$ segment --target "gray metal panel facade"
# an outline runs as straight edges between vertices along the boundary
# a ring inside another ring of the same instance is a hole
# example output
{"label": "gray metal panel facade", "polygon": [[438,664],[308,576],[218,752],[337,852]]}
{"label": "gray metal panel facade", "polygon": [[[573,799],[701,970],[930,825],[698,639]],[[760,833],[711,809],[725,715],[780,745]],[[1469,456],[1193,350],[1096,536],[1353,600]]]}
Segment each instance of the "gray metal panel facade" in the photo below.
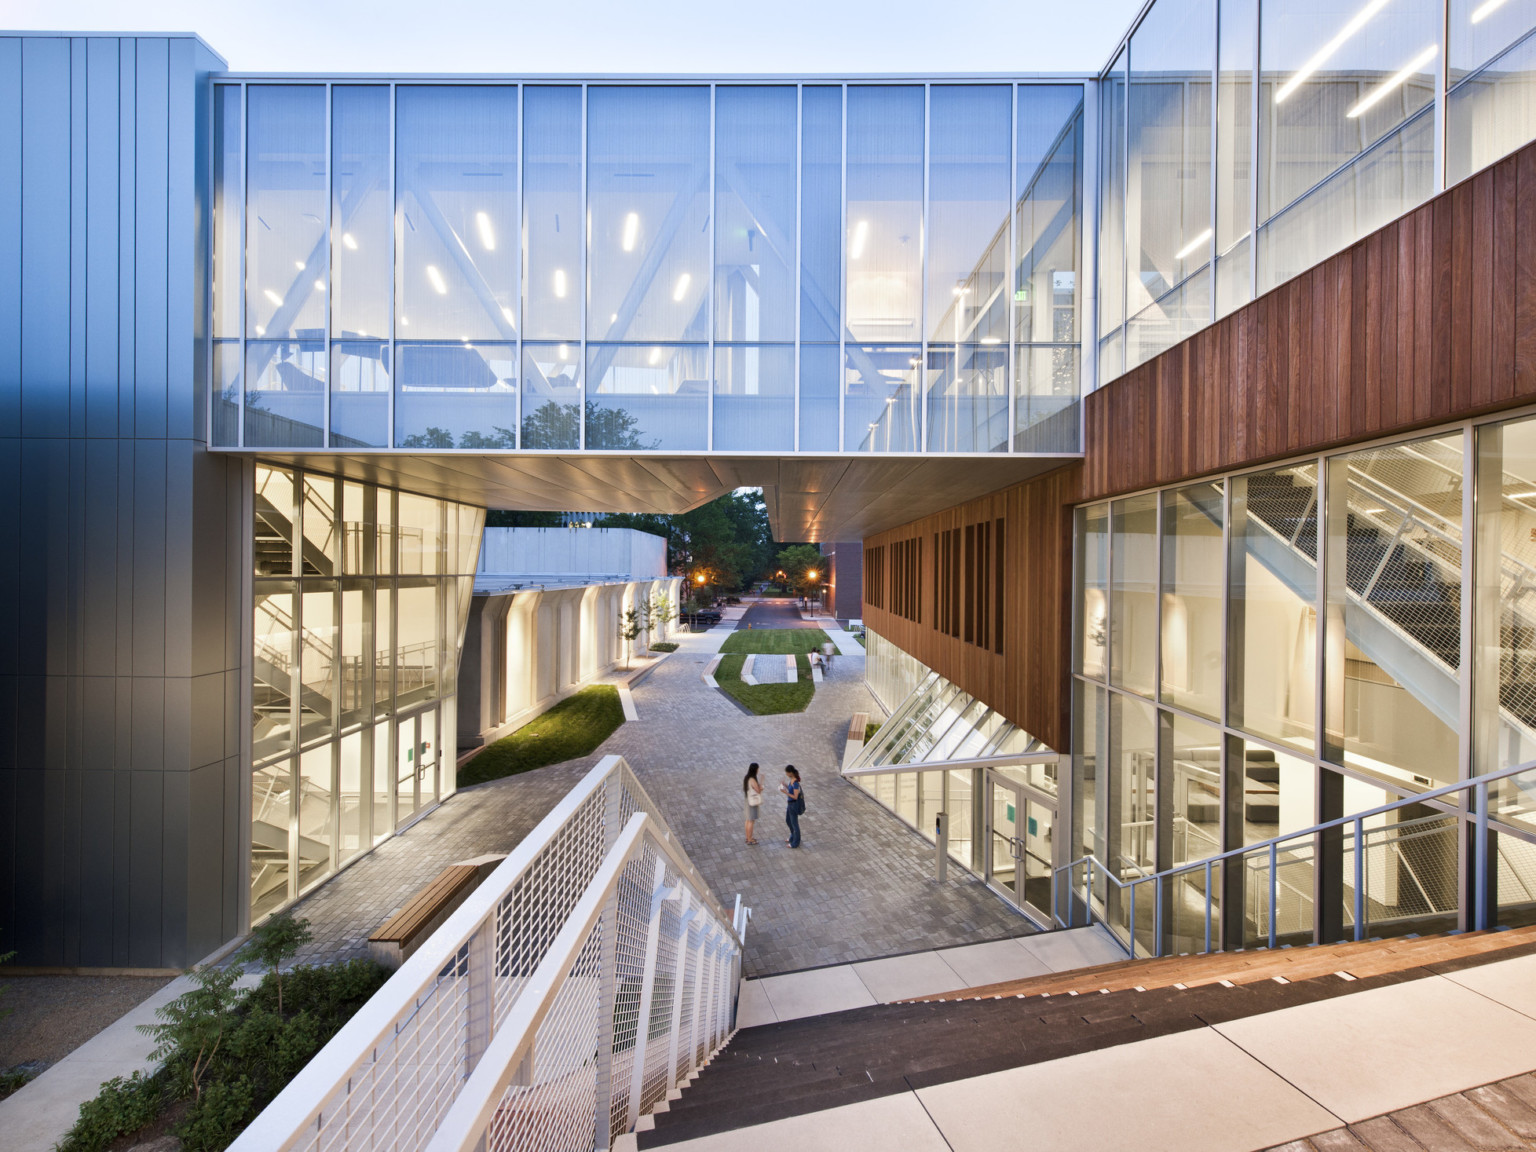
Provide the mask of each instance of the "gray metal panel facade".
{"label": "gray metal panel facade", "polygon": [[197,961],[240,929],[241,715],[243,461],[208,455],[204,435],[207,75],[223,63],[193,37],[76,37],[0,36],[0,952],[16,948],[18,965],[174,967]]}

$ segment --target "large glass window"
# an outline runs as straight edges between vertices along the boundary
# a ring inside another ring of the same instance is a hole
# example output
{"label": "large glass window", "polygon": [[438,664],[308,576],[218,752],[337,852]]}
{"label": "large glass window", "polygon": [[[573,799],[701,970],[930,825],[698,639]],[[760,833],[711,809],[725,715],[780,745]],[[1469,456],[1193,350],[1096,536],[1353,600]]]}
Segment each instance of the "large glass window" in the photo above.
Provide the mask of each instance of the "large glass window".
{"label": "large glass window", "polygon": [[809,342],[836,342],[841,338],[842,229],[843,177],[843,88],[828,86],[807,86],[802,90],[801,191],[801,340]]}
{"label": "large glass window", "polygon": [[252,85],[248,90],[246,257],[247,336],[261,340],[313,339],[324,341],[328,276],[325,223],[327,216],[326,89],[317,85]]}
{"label": "large glass window", "polygon": [[846,399],[846,450],[868,452],[916,452],[920,446],[922,416],[920,404],[921,350],[919,346],[887,347],[849,345],[846,351],[845,395]]}
{"label": "large glass window", "polygon": [[397,91],[397,200],[402,218],[397,337],[411,340],[510,340],[516,337],[517,282],[520,247],[517,208],[517,90],[513,86],[400,87]]}
{"label": "large glass window", "polygon": [[1222,317],[1251,299],[1253,205],[1252,201],[1253,79],[1256,56],[1257,0],[1220,0],[1215,126],[1216,138],[1215,222],[1215,316]]}
{"label": "large glass window", "polygon": [[331,244],[332,261],[332,330],[334,338],[385,339],[389,336],[393,238],[389,164],[390,146],[389,88],[382,86],[338,86],[333,89]]}
{"label": "large glass window", "polygon": [[719,341],[742,342],[790,341],[795,338],[795,282],[797,93],[793,87],[724,86],[717,89],[715,115],[715,338]]}
{"label": "large glass window", "polygon": [[[710,90],[704,87],[592,87],[588,93],[588,107],[589,337],[613,341],[706,340],[710,286],[709,205]],[[597,385],[607,370],[589,376]]]}
{"label": "large glass window", "polygon": [[708,346],[651,344],[647,345],[595,345],[588,348],[589,395],[585,434],[585,448],[602,450],[646,450],[653,449],[702,450],[708,446]]}
{"label": "large glass window", "polygon": [[1462,438],[1459,434],[1352,453],[1329,460],[1328,590],[1325,681],[1327,754],[1331,760],[1423,786],[1453,782],[1459,777],[1458,729],[1460,708]]}
{"label": "large glass window", "polygon": [[533,339],[579,340],[581,335],[583,231],[582,224],[582,90],[577,87],[529,87],[524,88],[524,223],[527,251],[527,266],[524,293],[524,336]]}
{"label": "large glass window", "polygon": [[1222,679],[1224,666],[1223,590],[1223,489],[1220,481],[1204,483],[1164,493],[1162,557],[1163,578],[1161,656],[1161,698],[1167,702],[1218,720],[1221,716]]}
{"label": "large glass window", "polygon": [[714,450],[789,451],[795,446],[795,350],[793,345],[717,345],[715,352]]}
{"label": "large glass window", "polygon": [[518,393],[515,345],[491,343],[445,343],[399,345],[394,437],[398,447],[426,449],[512,449],[516,447]]}
{"label": "large glass window", "polygon": [[243,301],[240,272],[243,247],[241,232],[244,187],[242,157],[242,89],[234,85],[217,85],[214,89],[213,207],[212,212],[212,262],[210,280],[211,333],[215,339],[215,378],[212,383],[213,410],[212,443],[217,446],[237,446],[240,393],[239,346]]}
{"label": "large glass window", "polygon": [[1114,379],[1124,371],[1123,324],[1125,317],[1125,279],[1127,256],[1125,241],[1126,187],[1126,74],[1128,54],[1124,49],[1101,80],[1099,91],[1099,133],[1101,144],[1099,171],[1099,204],[1100,230],[1098,250],[1099,381]]}
{"label": "large glass window", "polygon": [[537,344],[524,343],[522,350],[522,449],[527,450],[554,449],[572,450],[581,447],[582,395],[580,349],[579,343]]}
{"label": "large glass window", "polygon": [[[1527,35],[1487,66],[1454,88],[1447,96],[1445,134],[1446,184],[1456,183],[1536,138],[1536,37]],[[1526,32],[1536,23],[1529,3],[1508,3],[1494,8],[1490,21],[1507,12],[1511,18],[1520,19]],[[1490,8],[1489,0],[1478,0],[1481,8]]]}
{"label": "large glass window", "polygon": [[847,327],[852,339],[869,342],[901,342],[921,339],[923,242],[924,124],[924,90],[916,86],[853,86],[848,89],[846,254],[847,258]]}
{"label": "large glass window", "polygon": [[1151,696],[1155,691],[1158,606],[1158,499],[1154,493],[1116,501],[1112,507],[1112,537],[1110,677],[1114,684]]}

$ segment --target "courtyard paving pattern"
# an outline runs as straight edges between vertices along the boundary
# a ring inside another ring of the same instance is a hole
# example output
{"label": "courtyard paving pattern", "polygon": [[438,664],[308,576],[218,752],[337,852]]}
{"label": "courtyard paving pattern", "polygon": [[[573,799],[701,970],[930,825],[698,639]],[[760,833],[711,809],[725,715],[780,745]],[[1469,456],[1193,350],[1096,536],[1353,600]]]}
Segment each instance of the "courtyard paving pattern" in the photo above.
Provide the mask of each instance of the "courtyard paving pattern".
{"label": "courtyard paving pattern", "polygon": [[[680,636],[681,647],[633,691],[640,719],[623,724],[593,756],[467,789],[302,901],[297,913],[310,918],[316,937],[303,959],[333,960],[366,954],[366,936],[448,863],[513,848],[602,755],[622,754],[646,787],[715,894],[728,907],[738,893],[752,910],[744,975],[760,976],[1028,934],[1033,927],[972,877],[953,867],[943,886],[934,879],[932,848],[837,772],[851,713],[879,711],[865,686],[862,648],[839,659],[805,713],[762,717],[743,714],[728,697],[702,683],[701,673],[737,621],[728,619],[709,633]],[[795,764],[804,777],[808,810],[799,851],[786,848],[782,798],[775,791],[785,764]],[[741,778],[750,760],[760,762],[765,794],[755,848],[743,844]]]}

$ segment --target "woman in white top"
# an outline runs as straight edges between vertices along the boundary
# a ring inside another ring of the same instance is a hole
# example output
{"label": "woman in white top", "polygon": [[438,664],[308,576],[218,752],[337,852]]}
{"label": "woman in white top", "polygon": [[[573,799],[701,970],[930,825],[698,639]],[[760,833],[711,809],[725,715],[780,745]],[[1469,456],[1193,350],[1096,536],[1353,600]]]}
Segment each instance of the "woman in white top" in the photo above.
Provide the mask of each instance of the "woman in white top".
{"label": "woman in white top", "polygon": [[745,841],[747,845],[757,845],[754,835],[754,826],[762,799],[763,788],[758,779],[759,765],[754,761],[749,767],[743,781],[744,803]]}

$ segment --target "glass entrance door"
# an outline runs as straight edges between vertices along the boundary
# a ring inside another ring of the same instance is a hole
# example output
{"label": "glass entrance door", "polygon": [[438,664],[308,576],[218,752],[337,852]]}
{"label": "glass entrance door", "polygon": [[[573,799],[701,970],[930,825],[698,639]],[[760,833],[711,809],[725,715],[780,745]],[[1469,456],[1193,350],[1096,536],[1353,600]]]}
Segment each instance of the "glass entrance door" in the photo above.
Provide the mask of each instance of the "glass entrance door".
{"label": "glass entrance door", "polygon": [[986,773],[986,826],[988,830],[985,874],[988,885],[1043,922],[1050,923],[1053,831],[1056,809],[1051,799],[1004,774],[1008,770],[988,769]]}

